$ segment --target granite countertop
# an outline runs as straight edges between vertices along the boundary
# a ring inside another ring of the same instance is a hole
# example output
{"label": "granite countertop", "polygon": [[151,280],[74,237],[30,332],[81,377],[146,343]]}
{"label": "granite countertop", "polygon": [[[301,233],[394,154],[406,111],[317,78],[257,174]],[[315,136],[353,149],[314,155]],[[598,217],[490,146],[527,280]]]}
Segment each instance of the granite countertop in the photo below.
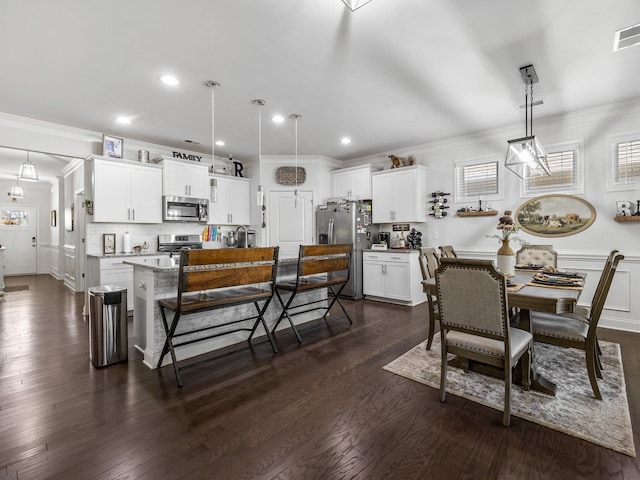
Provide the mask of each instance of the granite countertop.
{"label": "granite countertop", "polygon": [[169,256],[169,252],[149,251],[143,251],[139,252],[131,252],[129,253],[121,252],[113,254],[87,254],[87,257],[98,258],[124,258],[133,257],[156,256],[161,255],[165,256]]}
{"label": "granite countertop", "polygon": [[138,256],[138,258],[130,258],[123,261],[123,263],[136,267],[140,267],[151,270],[163,272],[166,271],[178,271],[179,267],[179,256],[170,257],[166,255],[161,258],[146,258],[143,256]]}
{"label": "granite countertop", "polygon": [[365,252],[380,253],[388,253],[399,254],[397,253],[406,254],[410,254],[414,252],[419,252],[419,250],[417,249],[403,248],[389,248],[386,250],[370,249],[366,249],[362,250]]}
{"label": "granite countertop", "polygon": [[[133,266],[160,272],[177,271],[179,270],[179,256],[174,256],[172,257],[166,256],[162,258],[144,258],[144,256],[138,256],[139,258],[130,258],[123,260],[123,263]],[[285,268],[291,266],[295,267],[298,261],[297,257],[295,258],[284,258],[278,260],[278,268],[283,267]]]}

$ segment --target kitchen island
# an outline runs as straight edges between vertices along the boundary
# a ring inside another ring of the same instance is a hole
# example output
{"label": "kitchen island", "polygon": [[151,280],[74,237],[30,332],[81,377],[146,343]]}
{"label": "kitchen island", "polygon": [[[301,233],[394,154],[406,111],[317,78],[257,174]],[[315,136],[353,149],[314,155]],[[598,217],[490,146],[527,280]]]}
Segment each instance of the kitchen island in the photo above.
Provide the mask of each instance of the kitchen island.
{"label": "kitchen island", "polygon": [[[156,368],[165,342],[166,336],[158,303],[159,299],[174,297],[177,292],[179,265],[179,257],[143,258],[124,259],[123,263],[134,266],[133,288],[134,292],[134,307],[133,328],[134,346],[144,354],[143,363],[151,369]],[[224,323],[230,319],[255,315],[255,305],[245,304],[199,313],[190,314],[182,319],[178,330],[193,330],[200,327]],[[178,361],[214,351],[231,345],[245,343],[248,335],[239,331],[218,337],[205,340],[178,348],[176,354]],[[297,258],[279,259],[277,274],[278,280],[296,275]],[[264,316],[269,328],[274,325],[282,310],[275,294]],[[317,300],[326,299],[326,290],[316,290],[295,297],[294,305]],[[323,313],[311,312],[296,316],[296,325],[321,317]],[[252,343],[268,340],[262,326],[258,326]],[[284,332],[282,341],[296,341],[293,332]],[[167,355],[163,361],[163,366],[172,363]],[[283,322],[276,331],[288,328]],[[251,328],[252,322],[246,321],[247,328]]]}

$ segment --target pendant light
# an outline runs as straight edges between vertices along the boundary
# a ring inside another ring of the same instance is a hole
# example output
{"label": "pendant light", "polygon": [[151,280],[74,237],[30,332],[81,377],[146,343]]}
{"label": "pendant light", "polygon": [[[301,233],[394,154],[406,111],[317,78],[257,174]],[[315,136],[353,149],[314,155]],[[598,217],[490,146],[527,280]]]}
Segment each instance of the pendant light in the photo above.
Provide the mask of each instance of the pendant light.
{"label": "pendant light", "polygon": [[266,103],[266,101],[261,99],[255,99],[251,102],[255,105],[258,105],[258,166],[259,170],[258,175],[258,181],[259,183],[257,193],[257,207],[264,207],[264,192],[262,182],[262,167],[261,163],[262,151],[262,108]]}
{"label": "pendant light", "polygon": [[21,165],[18,176],[19,180],[30,181],[38,181],[38,176],[37,172],[36,167],[30,160],[29,155],[29,151],[27,151],[27,161]]}
{"label": "pendant light", "polygon": [[17,176],[16,181],[16,185],[12,186],[10,196],[15,199],[16,198],[24,198],[24,192],[23,187],[19,185],[19,176]]}
{"label": "pendant light", "polygon": [[343,0],[344,4],[348,6],[351,11],[354,11],[363,6],[371,1],[372,0]]}
{"label": "pendant light", "polygon": [[505,166],[511,170],[523,180],[532,176],[536,176],[545,175],[550,176],[550,172],[547,161],[547,154],[539,140],[533,133],[533,84],[538,82],[538,77],[532,64],[519,69],[525,84],[525,137],[511,140],[508,141],[508,147],[505,159]]}
{"label": "pendant light", "polygon": [[291,114],[290,118],[294,120],[295,124],[295,180],[294,201],[294,207],[297,208],[299,207],[300,199],[298,187],[298,120],[302,116],[299,114]]}
{"label": "pendant light", "polygon": [[[215,89],[221,86],[219,82],[209,80],[211,81],[205,81],[205,85],[211,89],[211,115],[212,119],[211,123],[212,141],[212,172],[215,174],[215,102]],[[213,178],[210,181],[210,200],[212,203],[216,203],[218,199],[218,190],[217,179]]]}

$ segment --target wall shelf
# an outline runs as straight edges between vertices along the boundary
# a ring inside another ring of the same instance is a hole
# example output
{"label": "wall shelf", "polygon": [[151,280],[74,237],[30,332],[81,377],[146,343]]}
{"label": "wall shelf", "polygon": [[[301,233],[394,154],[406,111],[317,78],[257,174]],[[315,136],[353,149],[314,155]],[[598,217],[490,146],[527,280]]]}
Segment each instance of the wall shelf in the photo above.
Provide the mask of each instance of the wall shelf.
{"label": "wall shelf", "polygon": [[459,212],[455,213],[459,216],[464,217],[492,216],[494,216],[498,214],[498,210],[491,210],[487,211],[481,211]]}
{"label": "wall shelf", "polygon": [[613,221],[620,222],[640,222],[640,216],[615,216]]}

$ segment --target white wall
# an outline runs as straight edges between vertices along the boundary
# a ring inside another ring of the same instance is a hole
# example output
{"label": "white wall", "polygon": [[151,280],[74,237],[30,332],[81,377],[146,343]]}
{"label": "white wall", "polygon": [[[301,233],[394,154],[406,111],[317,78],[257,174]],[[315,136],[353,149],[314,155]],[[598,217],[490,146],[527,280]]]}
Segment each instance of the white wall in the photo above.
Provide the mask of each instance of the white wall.
{"label": "white wall", "polygon": [[[531,243],[552,243],[559,254],[559,266],[580,269],[589,273],[589,283],[597,283],[600,268],[610,250],[617,248],[626,256],[620,266],[602,320],[602,325],[618,328],[640,331],[640,296],[631,293],[640,291],[640,223],[618,223],[613,220],[617,200],[636,200],[639,188],[634,184],[625,192],[610,191],[607,184],[607,164],[610,160],[610,149],[607,138],[611,135],[640,129],[640,99],[626,103],[604,106],[559,117],[535,120],[535,133],[544,144],[548,145],[580,140],[584,141],[585,193],[578,196],[592,204],[597,212],[595,222],[585,231],[567,237],[545,238],[522,233],[518,235]],[[350,160],[348,166],[370,163],[389,168],[387,154],[392,153],[402,157],[413,155],[419,163],[429,167],[428,189],[454,192],[454,162],[497,155],[502,165],[508,140],[522,135],[523,125],[516,125],[494,130]],[[493,258],[498,247],[498,242],[485,236],[496,233],[497,217],[456,217],[455,210],[468,204],[456,204],[452,195],[448,216],[443,219],[427,218],[428,235],[423,243],[432,246],[451,244],[465,256]],[[526,199],[520,195],[520,179],[508,170],[504,174],[504,199],[494,202],[495,209],[515,211]],[[590,303],[591,293],[586,289],[580,302]]]}

